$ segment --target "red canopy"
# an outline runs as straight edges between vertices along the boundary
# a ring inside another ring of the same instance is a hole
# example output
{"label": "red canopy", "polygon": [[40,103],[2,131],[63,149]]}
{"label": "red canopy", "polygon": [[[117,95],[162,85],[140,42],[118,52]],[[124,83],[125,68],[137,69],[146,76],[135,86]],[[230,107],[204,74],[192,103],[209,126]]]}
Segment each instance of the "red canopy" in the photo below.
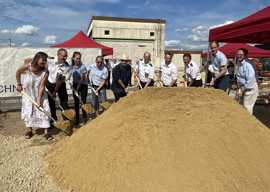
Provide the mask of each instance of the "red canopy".
{"label": "red canopy", "polygon": [[98,43],[92,39],[87,36],[86,34],[81,31],[80,31],[70,39],[62,43],[51,46],[51,47],[66,48],[100,48],[102,51],[102,55],[113,55],[113,48],[108,47]]}
{"label": "red canopy", "polygon": [[[265,50],[258,48],[242,43],[228,43],[218,49],[225,54],[228,58],[234,58],[238,49],[243,48],[247,49],[248,51],[248,57],[255,58],[262,57],[266,58],[270,58],[270,52],[269,50]],[[202,56],[203,57],[207,57],[207,53],[203,53]]]}
{"label": "red canopy", "polygon": [[209,35],[209,41],[218,41],[222,42],[239,43],[260,43],[265,44],[270,43],[270,6],[267,6],[267,7],[249,16],[231,24],[216,28],[210,30]]}

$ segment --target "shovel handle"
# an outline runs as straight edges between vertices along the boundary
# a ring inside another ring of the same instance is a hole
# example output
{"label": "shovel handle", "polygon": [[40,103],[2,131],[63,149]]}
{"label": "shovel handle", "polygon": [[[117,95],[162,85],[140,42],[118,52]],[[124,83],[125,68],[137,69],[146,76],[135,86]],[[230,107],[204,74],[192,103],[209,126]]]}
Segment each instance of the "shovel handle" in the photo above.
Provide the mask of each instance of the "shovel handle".
{"label": "shovel handle", "polygon": [[70,87],[74,93],[75,95],[79,100],[81,104],[84,104],[79,95],[77,90],[74,89],[71,82],[70,81],[66,81],[69,83]]}
{"label": "shovel handle", "polygon": [[139,79],[137,75],[135,75],[137,81],[140,88],[141,89],[143,89]]}
{"label": "shovel handle", "polygon": [[91,91],[97,96],[99,95],[97,94],[95,89],[91,86],[90,87]]}
{"label": "shovel handle", "polygon": [[40,107],[36,101],[30,96],[25,92],[23,91],[21,91],[21,95],[25,96],[31,103],[33,103],[36,108],[42,112],[47,116],[54,122],[56,122],[54,118],[52,117],[51,116],[44,108]]}
{"label": "shovel handle", "polygon": [[[55,102],[56,103],[57,103],[56,99],[48,89],[46,87],[46,90],[48,94]],[[59,104],[56,105],[60,108],[60,109],[63,113],[64,110],[63,107]]]}

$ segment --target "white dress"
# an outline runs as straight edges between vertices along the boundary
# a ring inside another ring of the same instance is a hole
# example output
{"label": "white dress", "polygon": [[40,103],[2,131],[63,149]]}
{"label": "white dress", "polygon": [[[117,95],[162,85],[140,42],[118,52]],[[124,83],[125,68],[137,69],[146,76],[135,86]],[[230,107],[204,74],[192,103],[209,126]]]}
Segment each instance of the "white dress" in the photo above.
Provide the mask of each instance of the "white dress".
{"label": "white dress", "polygon": [[[49,128],[50,126],[50,119],[43,113],[36,108],[26,97],[22,96],[22,101],[21,118],[24,120],[26,127],[37,128]],[[39,87],[42,80],[46,74],[46,72],[45,71],[38,75],[35,74],[30,71],[27,71],[26,73],[22,75],[22,82],[23,90],[36,101],[37,101]],[[43,108],[50,113],[50,111],[48,99],[46,92],[44,94]]]}

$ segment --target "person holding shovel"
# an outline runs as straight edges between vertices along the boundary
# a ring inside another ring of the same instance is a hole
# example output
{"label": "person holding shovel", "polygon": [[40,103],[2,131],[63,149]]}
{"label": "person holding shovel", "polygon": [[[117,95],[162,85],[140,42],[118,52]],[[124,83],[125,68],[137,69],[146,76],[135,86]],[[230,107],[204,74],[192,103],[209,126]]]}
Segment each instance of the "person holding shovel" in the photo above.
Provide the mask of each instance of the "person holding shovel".
{"label": "person holding shovel", "polygon": [[164,57],[164,63],[161,64],[160,71],[161,81],[164,87],[176,87],[177,85],[177,79],[178,71],[176,65],[172,63],[172,59],[173,55],[168,53],[166,53]]}
{"label": "person holding shovel", "polygon": [[115,98],[115,102],[118,102],[119,99],[126,96],[128,92],[128,85],[132,84],[131,83],[132,72],[130,64],[129,64],[131,60],[129,59],[127,55],[123,54],[118,65],[113,68],[112,75],[113,79],[111,88],[114,94]]}
{"label": "person holding shovel", "polygon": [[[43,52],[37,52],[30,64],[26,64],[19,68],[16,72],[17,87],[16,88],[19,93],[23,91],[28,95],[41,107],[48,112],[50,112],[49,104],[47,95],[45,93],[45,86],[47,82],[48,76],[48,72],[46,68],[48,55]],[[37,107],[33,105],[31,101],[24,96],[22,98],[22,105],[21,116],[25,123],[25,126],[29,129],[25,134],[25,139],[30,139],[33,135],[33,128],[44,128],[44,137],[48,140],[54,139],[51,135],[48,130],[50,127],[50,121],[48,116],[40,111]]]}
{"label": "person holding shovel", "polygon": [[108,70],[105,65],[104,62],[104,60],[102,56],[97,56],[96,59],[96,63],[89,66],[89,75],[90,85],[92,89],[93,92],[92,97],[93,106],[95,111],[96,116],[100,115],[99,114],[99,106],[100,102],[105,102],[106,100],[106,82],[108,78]]}
{"label": "person holding shovel", "polygon": [[[74,52],[72,58],[72,67],[70,73],[70,74],[72,78],[72,86],[78,93],[81,98],[82,102],[85,104],[86,102],[88,89],[87,70],[86,66],[81,62],[81,53],[79,52]],[[75,94],[73,90],[73,95],[75,107],[76,118],[75,123],[75,127],[78,127],[80,122],[80,117],[79,119],[80,113],[80,101],[76,94],[75,96]],[[85,124],[87,121],[87,114],[83,109],[82,111]]]}
{"label": "person holding shovel", "polygon": [[189,87],[202,87],[202,81],[201,77],[200,70],[199,66],[193,61],[190,53],[185,53],[183,56],[184,66],[185,64],[184,71],[184,76],[183,76],[185,81],[185,85]]}
{"label": "person holding shovel", "polygon": [[57,93],[60,101],[60,104],[64,110],[68,108],[68,97],[65,80],[68,73],[69,73],[70,67],[66,60],[68,55],[66,49],[60,48],[57,52],[57,58],[51,59],[48,60],[48,69],[49,73],[48,80],[46,87],[48,90],[52,95],[53,96],[49,96],[49,103],[52,116],[55,120],[57,120],[55,99],[51,97],[55,97]]}
{"label": "person holding shovel", "polygon": [[154,86],[154,77],[155,73],[154,72],[154,67],[152,63],[151,65],[151,55],[149,52],[145,52],[143,56],[144,58],[141,62],[140,60],[136,66],[136,75],[139,81],[140,85],[140,89],[142,88],[146,88],[152,86]]}
{"label": "person holding shovel", "polygon": [[253,114],[253,109],[257,99],[258,95],[258,85],[257,83],[255,70],[250,62],[247,58],[248,52],[249,51],[243,48],[240,48],[237,52],[236,56],[237,60],[237,73],[236,71],[237,84],[239,88],[238,91],[238,96],[242,98],[243,102],[243,106],[247,109],[250,114]]}
{"label": "person holding shovel", "polygon": [[211,77],[212,77],[210,82],[209,85],[214,87],[216,89],[220,89],[226,92],[229,87],[229,79],[228,75],[229,75],[227,68],[227,63],[228,61],[226,57],[222,52],[218,50],[219,48],[219,43],[215,41],[209,43],[211,51],[210,56],[210,64],[208,67],[208,74],[209,72]]}

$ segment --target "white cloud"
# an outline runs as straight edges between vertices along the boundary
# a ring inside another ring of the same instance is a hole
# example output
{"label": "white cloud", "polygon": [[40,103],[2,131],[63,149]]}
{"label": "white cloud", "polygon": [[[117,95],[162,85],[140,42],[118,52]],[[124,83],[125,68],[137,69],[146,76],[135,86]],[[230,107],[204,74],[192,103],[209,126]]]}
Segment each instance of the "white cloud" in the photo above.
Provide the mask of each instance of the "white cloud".
{"label": "white cloud", "polygon": [[28,42],[25,42],[21,44],[22,47],[26,47],[30,45]]}
{"label": "white cloud", "polygon": [[187,43],[185,44],[181,44],[181,48],[185,50],[203,50],[207,48],[208,46],[208,44],[207,43],[203,44],[191,44]]}
{"label": "white cloud", "polygon": [[199,41],[208,41],[209,31],[210,29],[218,27],[229,24],[233,23],[235,21],[231,21],[231,20],[229,21],[225,21],[224,23],[208,27],[209,26],[206,26],[200,25],[195,27],[190,31],[192,32],[189,36],[188,34],[188,39],[192,41],[198,42]]}
{"label": "white cloud", "polygon": [[57,37],[54,35],[49,35],[44,38],[44,43],[47,44],[55,44],[56,42]]}
{"label": "white cloud", "polygon": [[192,35],[191,33],[188,37],[189,40],[196,41],[206,41],[208,40],[209,28],[210,27],[200,25],[195,27],[192,30]]}
{"label": "white cloud", "polygon": [[185,27],[183,28],[178,28],[177,27],[176,32],[185,32],[189,31],[189,28]]}
{"label": "white cloud", "polygon": [[35,34],[39,29],[40,28],[30,25],[24,25],[22,26],[17,28],[15,31],[16,34],[20,34],[31,35]]}
{"label": "white cloud", "polygon": [[166,47],[173,46],[177,46],[182,42],[179,40],[167,40],[169,41],[165,41],[165,45]]}
{"label": "white cloud", "polygon": [[225,21],[224,23],[211,26],[210,29],[219,27],[233,23],[235,21],[230,20],[229,21]]}
{"label": "white cloud", "polygon": [[0,33],[4,34],[13,33],[14,31],[8,29],[4,29],[0,31],[2,32]]}
{"label": "white cloud", "polygon": [[144,2],[144,6],[147,6],[151,4],[152,3],[148,0],[147,0]]}

